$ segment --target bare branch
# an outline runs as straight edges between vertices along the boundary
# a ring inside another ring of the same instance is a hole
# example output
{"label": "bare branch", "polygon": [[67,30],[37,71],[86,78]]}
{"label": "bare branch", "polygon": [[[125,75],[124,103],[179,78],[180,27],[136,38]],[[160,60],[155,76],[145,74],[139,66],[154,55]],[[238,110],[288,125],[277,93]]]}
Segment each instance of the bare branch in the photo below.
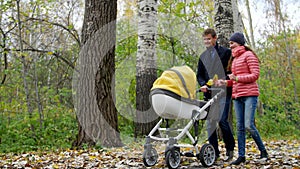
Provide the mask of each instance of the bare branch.
{"label": "bare branch", "polygon": [[53,25],[60,27],[64,30],[65,30],[69,33],[70,33],[73,38],[75,39],[79,46],[80,46],[81,42],[80,41],[79,36],[77,32],[73,27],[73,29],[69,29],[69,28],[59,23],[51,22],[45,19],[35,18],[29,18],[25,21],[38,21],[43,22],[48,24]]}

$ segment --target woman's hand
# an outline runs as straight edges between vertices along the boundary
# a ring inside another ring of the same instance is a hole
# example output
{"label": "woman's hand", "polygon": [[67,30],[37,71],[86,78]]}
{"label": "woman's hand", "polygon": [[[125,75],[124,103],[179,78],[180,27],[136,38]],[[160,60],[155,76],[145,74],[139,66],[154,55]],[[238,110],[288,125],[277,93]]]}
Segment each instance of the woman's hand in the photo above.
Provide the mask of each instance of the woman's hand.
{"label": "woman's hand", "polygon": [[238,77],[233,74],[229,74],[231,75],[228,75],[231,81],[232,80],[237,81],[238,79],[236,78]]}
{"label": "woman's hand", "polygon": [[227,85],[227,81],[222,79],[218,80],[215,82],[216,87],[217,86],[224,86],[225,85],[226,86]]}

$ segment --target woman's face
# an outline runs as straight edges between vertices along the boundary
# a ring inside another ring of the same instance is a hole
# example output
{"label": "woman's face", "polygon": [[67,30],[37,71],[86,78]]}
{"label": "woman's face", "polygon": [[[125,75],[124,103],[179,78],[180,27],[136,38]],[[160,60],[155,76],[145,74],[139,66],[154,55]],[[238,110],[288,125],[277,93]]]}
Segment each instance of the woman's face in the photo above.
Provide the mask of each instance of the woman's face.
{"label": "woman's face", "polygon": [[230,48],[233,49],[238,46],[240,46],[240,44],[238,44],[238,43],[233,41],[229,41]]}

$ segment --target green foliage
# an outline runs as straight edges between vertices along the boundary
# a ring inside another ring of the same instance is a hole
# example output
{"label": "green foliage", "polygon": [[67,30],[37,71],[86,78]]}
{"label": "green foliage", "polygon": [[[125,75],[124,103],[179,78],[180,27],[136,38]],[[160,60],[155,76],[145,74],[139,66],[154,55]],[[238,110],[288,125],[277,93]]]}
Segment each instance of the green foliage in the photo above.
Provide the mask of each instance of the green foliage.
{"label": "green foliage", "polygon": [[213,25],[214,6],[214,2],[209,0],[195,1],[191,1],[179,2],[176,0],[162,0],[157,3],[159,3],[158,10],[159,14],[164,14],[169,15],[180,18],[184,21],[187,21],[193,24],[198,28],[207,27],[207,26],[212,27]]}
{"label": "green foliage", "polygon": [[260,99],[263,105],[264,114],[258,117],[261,122],[260,127],[264,135],[268,137],[289,137],[296,138],[299,136],[300,122],[299,124],[300,116],[300,108],[299,99],[300,91],[299,60],[300,54],[297,48],[297,32],[290,31],[287,35],[283,34],[269,35],[269,38],[263,43],[261,43],[261,47],[258,51],[258,56],[260,57],[261,65],[261,74],[259,82],[260,88]]}
{"label": "green foliage", "polygon": [[287,114],[283,112],[273,111],[271,111],[267,110],[264,115],[261,115],[257,116],[257,123],[256,123],[262,136],[271,139],[288,139],[293,140],[298,139],[300,132],[300,127],[299,122],[300,118],[299,114]]}
{"label": "green foliage", "polygon": [[[8,114],[1,115],[0,118],[1,123],[0,126],[1,140],[0,149],[0,153],[14,152],[18,152],[18,153],[31,151],[44,150],[49,150],[64,149],[71,148],[72,141],[74,140],[77,133],[77,123],[74,114],[70,111],[62,112],[61,110],[57,110],[59,113],[50,112],[46,114],[47,118],[46,117],[41,128],[40,124],[40,120],[36,112],[35,115],[32,119],[28,119],[27,115],[21,114],[16,114],[10,118],[6,118]],[[34,130],[31,129],[34,128]]]}

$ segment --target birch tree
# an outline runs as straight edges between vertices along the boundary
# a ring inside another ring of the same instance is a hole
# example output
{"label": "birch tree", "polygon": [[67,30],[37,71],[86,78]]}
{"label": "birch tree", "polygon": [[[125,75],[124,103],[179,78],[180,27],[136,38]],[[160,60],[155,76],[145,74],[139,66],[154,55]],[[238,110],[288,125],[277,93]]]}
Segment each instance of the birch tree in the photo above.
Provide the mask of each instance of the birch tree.
{"label": "birch tree", "polygon": [[233,11],[232,4],[232,0],[215,0],[215,11],[216,9],[215,18],[215,26],[218,38],[218,41],[221,46],[229,47],[228,40],[234,30]]}
{"label": "birch tree", "polygon": [[[235,13],[235,14],[239,13],[237,11],[233,12],[233,10],[238,10],[237,8],[233,8],[232,1],[233,0],[215,0],[215,8],[216,12],[215,17],[215,26],[218,39],[218,43],[222,46],[227,47],[229,47],[229,42],[228,44],[229,38],[234,31],[234,18],[233,14]],[[232,112],[232,103],[231,106],[228,116],[229,124],[232,130],[233,127],[232,124],[233,119]],[[218,130],[218,133],[221,138],[222,136],[222,134],[221,130]]]}
{"label": "birch tree", "polygon": [[137,108],[135,123],[135,137],[141,135],[145,135],[149,133],[156,121],[157,116],[151,107],[149,100],[149,95],[151,87],[157,76],[156,73],[156,57],[157,17],[157,0],[138,0],[138,42],[136,70],[136,110]]}

